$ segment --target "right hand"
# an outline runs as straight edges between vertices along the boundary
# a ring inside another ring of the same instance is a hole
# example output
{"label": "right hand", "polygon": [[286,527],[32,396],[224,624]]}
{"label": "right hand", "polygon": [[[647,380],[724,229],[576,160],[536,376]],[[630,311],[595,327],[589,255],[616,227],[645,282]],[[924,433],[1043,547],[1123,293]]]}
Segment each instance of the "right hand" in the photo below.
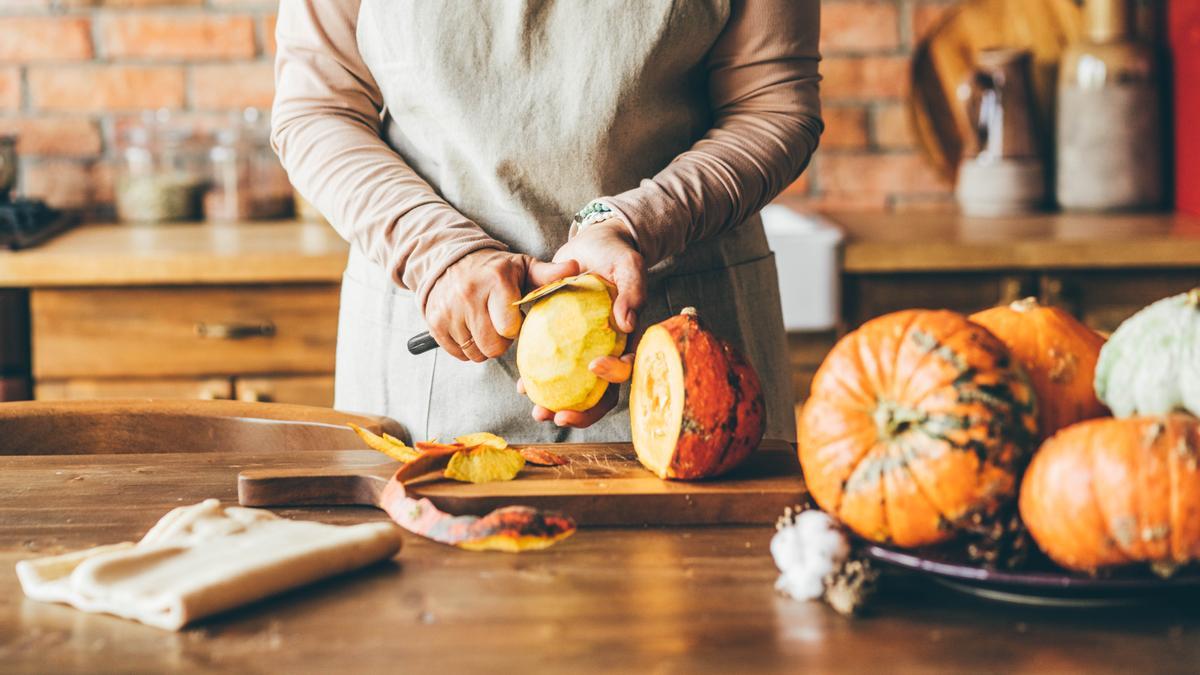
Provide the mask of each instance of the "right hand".
{"label": "right hand", "polygon": [[546,263],[526,255],[491,249],[481,249],[468,254],[447,268],[431,289],[426,302],[425,317],[432,335],[442,349],[458,360],[480,362],[502,355],[519,333],[522,317],[519,309],[511,304],[523,297],[522,288],[534,288],[578,273],[579,264],[572,260],[556,263]]}

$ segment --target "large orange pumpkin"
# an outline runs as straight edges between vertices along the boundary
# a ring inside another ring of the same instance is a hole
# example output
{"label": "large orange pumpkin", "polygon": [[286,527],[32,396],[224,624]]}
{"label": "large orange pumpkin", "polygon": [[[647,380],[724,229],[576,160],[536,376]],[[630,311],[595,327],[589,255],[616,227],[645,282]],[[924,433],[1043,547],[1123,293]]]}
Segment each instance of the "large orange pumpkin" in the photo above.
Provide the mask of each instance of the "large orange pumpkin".
{"label": "large orange pumpkin", "polygon": [[1023,520],[1038,546],[1055,562],[1068,569],[1091,572],[1102,568],[1144,562],[1163,574],[1200,557],[1200,420],[1183,413],[1165,416],[1091,420],[1069,427],[1048,440],[1038,451],[1023,480],[1019,505]]}
{"label": "large orange pumpkin", "polygon": [[982,325],[1003,341],[1029,376],[1037,396],[1040,437],[1046,438],[1063,428],[1082,420],[1105,416],[1108,410],[1097,399],[1093,385],[1095,370],[1104,338],[1060,308],[1040,305],[1033,297],[993,308],[971,315],[971,320]]}
{"label": "large orange pumpkin", "polygon": [[716,476],[737,467],[757,447],[763,436],[765,408],[758,375],[736,349],[703,328],[693,308],[687,308],[681,313],[647,329],[636,351],[629,400],[632,441],[640,461],[660,477],[686,480]]}
{"label": "large orange pumpkin", "polygon": [[950,311],[908,310],[873,319],[840,340],[817,371],[800,423],[800,458],[808,488],[819,505],[865,539],[911,547],[946,541],[975,516],[989,517],[1015,496],[1018,478],[1036,436],[1035,395],[1027,379],[999,339],[964,316]]}

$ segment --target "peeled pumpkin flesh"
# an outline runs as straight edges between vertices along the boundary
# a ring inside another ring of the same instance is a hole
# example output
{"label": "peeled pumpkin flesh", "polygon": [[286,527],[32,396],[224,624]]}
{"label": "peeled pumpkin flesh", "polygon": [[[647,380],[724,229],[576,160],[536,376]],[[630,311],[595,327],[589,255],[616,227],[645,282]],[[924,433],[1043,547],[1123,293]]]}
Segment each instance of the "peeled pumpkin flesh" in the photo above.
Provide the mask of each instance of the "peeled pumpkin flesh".
{"label": "peeled pumpkin flesh", "polygon": [[693,310],[689,308],[682,313],[647,329],[637,349],[631,382],[629,405],[632,441],[640,463],[662,479],[688,480],[714,477],[730,471],[746,459],[761,441],[764,431],[765,409],[758,376],[737,350],[702,327]]}
{"label": "peeled pumpkin flesh", "polygon": [[517,366],[528,396],[532,402],[553,411],[567,410],[584,411],[596,405],[607,389],[608,383],[591,372],[588,367],[592,360],[605,356],[619,356],[624,350],[627,336],[615,328],[611,320],[614,288],[598,276],[586,274],[558,281],[533,291],[516,304],[531,303],[522,325],[517,342]]}

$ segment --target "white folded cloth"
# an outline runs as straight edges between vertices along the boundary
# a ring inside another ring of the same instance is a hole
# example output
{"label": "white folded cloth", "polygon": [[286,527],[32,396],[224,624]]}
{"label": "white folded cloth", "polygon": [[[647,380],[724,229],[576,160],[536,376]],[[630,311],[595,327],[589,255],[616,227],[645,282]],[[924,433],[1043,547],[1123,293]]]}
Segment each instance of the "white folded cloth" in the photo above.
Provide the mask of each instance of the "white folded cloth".
{"label": "white folded cloth", "polygon": [[16,570],[25,595],[34,600],[65,603],[87,612],[108,613],[169,630],[177,630],[197,619],[249,603],[262,598],[392,557],[401,547],[400,529],[388,521],[345,526],[283,519],[265,510],[236,507],[223,508],[215,498],[170,511],[137,543],[125,542],[61,555],[18,562]]}

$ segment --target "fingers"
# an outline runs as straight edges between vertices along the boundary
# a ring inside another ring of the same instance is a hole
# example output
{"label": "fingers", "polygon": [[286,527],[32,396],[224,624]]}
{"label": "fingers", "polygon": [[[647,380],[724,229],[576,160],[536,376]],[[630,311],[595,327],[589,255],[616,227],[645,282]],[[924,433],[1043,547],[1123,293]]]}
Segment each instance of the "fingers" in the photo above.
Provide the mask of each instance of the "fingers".
{"label": "fingers", "polygon": [[464,361],[468,360],[468,358],[459,347],[458,343],[450,334],[443,323],[431,317],[429,324],[430,333],[445,352],[457,360]]}
{"label": "fingers", "polygon": [[510,280],[492,291],[489,295],[487,301],[487,310],[492,326],[497,334],[508,342],[517,337],[522,321],[522,316],[519,308],[511,305],[522,296],[519,285]]}
{"label": "fingers", "polygon": [[464,324],[460,324],[450,329],[450,337],[456,344],[459,350],[464,356],[463,360],[470,360],[478,363],[488,360],[476,343],[469,328]]}
{"label": "fingers", "polygon": [[548,263],[529,257],[526,278],[526,285],[530,290],[563,278],[579,274],[579,264],[575,259]]}
{"label": "fingers", "polygon": [[589,370],[598,377],[610,383],[618,384],[627,381],[632,374],[634,354],[626,354],[621,357],[607,356],[596,358],[589,365]]}
{"label": "fingers", "polygon": [[618,387],[609,387],[597,405],[585,411],[560,411],[553,414],[553,421],[558,427],[568,426],[576,428],[586,428],[595,423],[616,406],[618,400],[619,392]]}
{"label": "fingers", "polygon": [[613,315],[617,326],[622,332],[631,333],[635,330],[637,323],[637,313],[642,307],[646,300],[645,272],[641,255],[634,251],[629,251],[614,261],[612,269],[612,282],[617,286],[617,295],[613,307]]}

